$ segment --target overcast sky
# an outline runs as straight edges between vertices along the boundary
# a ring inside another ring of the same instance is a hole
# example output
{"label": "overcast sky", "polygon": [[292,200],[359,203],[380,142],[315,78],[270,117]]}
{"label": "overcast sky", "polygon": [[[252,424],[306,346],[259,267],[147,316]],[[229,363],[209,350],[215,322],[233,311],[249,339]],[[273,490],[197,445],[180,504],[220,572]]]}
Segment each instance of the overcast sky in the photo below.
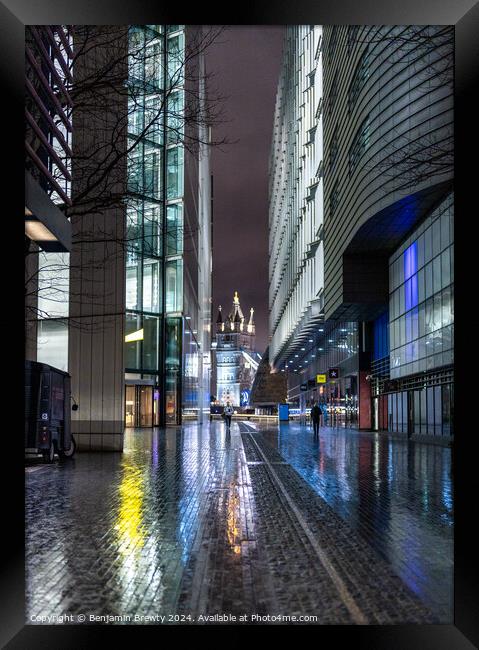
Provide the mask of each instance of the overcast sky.
{"label": "overcast sky", "polygon": [[232,144],[213,149],[211,163],[214,180],[213,291],[213,312],[215,321],[219,303],[223,306],[223,313],[228,313],[231,307],[234,290],[238,291],[244,316],[249,317],[250,306],[255,309],[257,351],[262,353],[268,342],[268,171],[276,91],[280,66],[284,26],[232,26],[221,35],[220,42],[213,45],[207,55],[207,70],[215,73],[213,82],[226,98],[224,108],[227,121],[215,130],[214,139],[218,139],[225,135]]}

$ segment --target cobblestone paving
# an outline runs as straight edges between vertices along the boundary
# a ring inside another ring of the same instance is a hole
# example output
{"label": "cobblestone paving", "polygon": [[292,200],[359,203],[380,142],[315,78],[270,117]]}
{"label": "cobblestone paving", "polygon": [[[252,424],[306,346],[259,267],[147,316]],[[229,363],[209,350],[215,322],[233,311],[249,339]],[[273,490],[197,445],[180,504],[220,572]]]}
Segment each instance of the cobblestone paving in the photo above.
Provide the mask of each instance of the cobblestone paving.
{"label": "cobblestone paving", "polygon": [[393,439],[381,434],[361,433],[356,430],[321,428],[319,438],[315,440],[311,429],[291,422],[267,429],[257,426],[262,432],[258,439],[267,443],[265,449],[272,459],[280,454],[331,508],[386,560],[396,573],[444,623],[453,622],[453,498],[450,448]]}
{"label": "cobblestone paving", "polygon": [[288,464],[281,448],[274,444],[274,432],[251,432],[252,426],[234,423],[231,434],[226,436],[222,422],[200,427],[193,424],[165,431],[129,431],[124,454],[81,453],[72,461],[26,471],[26,520],[27,617],[57,614],[138,615],[172,614],[190,616],[197,623],[199,614],[317,615],[317,623],[367,623],[427,622],[439,620],[436,612],[430,613],[392,571],[376,551],[311,485]]}

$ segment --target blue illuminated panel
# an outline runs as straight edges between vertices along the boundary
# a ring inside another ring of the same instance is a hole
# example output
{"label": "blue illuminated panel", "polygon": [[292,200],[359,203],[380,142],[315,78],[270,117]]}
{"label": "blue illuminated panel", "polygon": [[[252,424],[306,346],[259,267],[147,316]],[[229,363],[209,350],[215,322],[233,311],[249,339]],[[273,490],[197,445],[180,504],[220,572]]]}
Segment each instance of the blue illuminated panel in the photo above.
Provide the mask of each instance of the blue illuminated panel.
{"label": "blue illuminated panel", "polygon": [[408,311],[418,305],[418,279],[417,272],[418,268],[417,259],[417,240],[404,251],[404,267],[405,289],[404,293],[405,297],[405,310]]}

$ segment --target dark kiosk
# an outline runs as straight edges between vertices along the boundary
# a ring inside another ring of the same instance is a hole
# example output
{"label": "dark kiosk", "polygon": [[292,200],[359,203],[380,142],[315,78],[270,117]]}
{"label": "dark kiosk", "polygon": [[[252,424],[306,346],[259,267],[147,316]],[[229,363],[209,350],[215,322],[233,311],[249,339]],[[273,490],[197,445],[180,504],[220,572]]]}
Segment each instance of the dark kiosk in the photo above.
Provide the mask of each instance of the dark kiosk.
{"label": "dark kiosk", "polygon": [[75,441],[71,433],[71,409],[75,410],[79,407],[75,404],[70,408],[71,397],[70,380],[69,374],[46,364],[32,361],[25,361],[25,453],[31,453],[42,454],[45,462],[52,463],[56,452],[61,458],[70,458],[74,455],[76,447]]}

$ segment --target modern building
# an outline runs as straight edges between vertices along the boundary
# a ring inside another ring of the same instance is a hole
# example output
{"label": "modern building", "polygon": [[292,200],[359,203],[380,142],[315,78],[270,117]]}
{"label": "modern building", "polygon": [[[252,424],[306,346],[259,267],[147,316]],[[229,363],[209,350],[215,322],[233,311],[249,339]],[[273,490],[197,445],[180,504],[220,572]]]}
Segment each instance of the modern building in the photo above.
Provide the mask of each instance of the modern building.
{"label": "modern building", "polygon": [[[139,138],[141,144],[128,159],[128,184],[126,286],[125,366],[127,426],[157,425],[163,419],[166,424],[180,424],[182,416],[203,417],[204,412],[209,412],[210,385],[211,299],[210,180],[208,150],[208,128],[202,122],[193,133],[193,125],[184,123],[185,95],[204,105],[204,59],[200,57],[185,65],[187,47],[193,48],[198,32],[177,26],[151,26],[130,28],[130,76],[135,79],[133,96],[129,97],[129,142]],[[147,128],[151,115],[155,116],[151,128]],[[167,100],[163,101],[162,89],[166,89]]]}
{"label": "modern building", "polygon": [[255,338],[254,309],[250,308],[250,316],[247,324],[243,314],[237,292],[235,291],[231,312],[223,319],[222,306],[219,307],[216,323],[216,336],[212,346],[215,356],[216,394],[217,401],[224,405],[228,402],[237,407],[248,407],[250,403],[250,395],[254,379],[261,357],[255,350]]}
{"label": "modern building", "polygon": [[416,438],[446,442],[452,437],[453,371],[453,85],[453,29],[443,26],[370,27],[366,26],[325,26],[323,32],[324,227],[324,321],[286,360],[275,358],[278,369],[289,369],[289,395],[304,404],[318,397],[330,403],[361,428],[386,430]]}
{"label": "modern building", "polygon": [[72,99],[70,93],[72,82],[72,26],[27,26],[25,32],[26,75],[25,80],[25,147],[26,151],[25,170],[25,236],[46,252],[69,252],[71,245],[71,227],[61,208],[71,203],[71,139]]}
{"label": "modern building", "polygon": [[[72,48],[73,26],[27,26],[25,30],[25,61],[26,65],[25,88],[25,236],[26,351],[29,359],[37,356],[37,339],[39,343],[38,360],[49,363],[52,359],[58,365],[56,358],[46,352],[43,343],[58,331],[63,331],[62,317],[68,314],[68,305],[64,300],[64,290],[68,288],[68,253],[71,248],[71,225],[65,210],[71,203],[72,111],[73,105],[71,96],[72,78]],[[55,291],[51,290],[52,277],[59,280]],[[65,369],[61,359],[59,368]]]}
{"label": "modern building", "polygon": [[[63,268],[67,278],[62,305],[62,334],[43,342],[42,360],[68,371],[72,377],[72,393],[80,408],[73,415],[72,429],[80,449],[122,450],[125,426],[144,427],[181,423],[183,416],[201,419],[209,410],[211,363],[211,238],[209,150],[209,127],[204,119],[206,96],[204,62],[201,52],[201,29],[175,25],[147,25],[143,26],[84,26],[76,28],[72,51],[80,53],[75,59],[73,93],[76,100],[72,123],[72,204],[69,210],[73,241],[70,258]],[[31,357],[40,356],[41,339]],[[58,290],[53,278],[50,290]]]}
{"label": "modern building", "polygon": [[[270,164],[269,253],[269,328],[270,334],[269,357],[273,370],[299,372],[298,352],[312,341],[323,320],[324,301],[323,262],[323,111],[322,28],[318,26],[287,26],[285,34],[282,66],[277,92]],[[293,383],[289,381],[289,399],[300,399]]]}

